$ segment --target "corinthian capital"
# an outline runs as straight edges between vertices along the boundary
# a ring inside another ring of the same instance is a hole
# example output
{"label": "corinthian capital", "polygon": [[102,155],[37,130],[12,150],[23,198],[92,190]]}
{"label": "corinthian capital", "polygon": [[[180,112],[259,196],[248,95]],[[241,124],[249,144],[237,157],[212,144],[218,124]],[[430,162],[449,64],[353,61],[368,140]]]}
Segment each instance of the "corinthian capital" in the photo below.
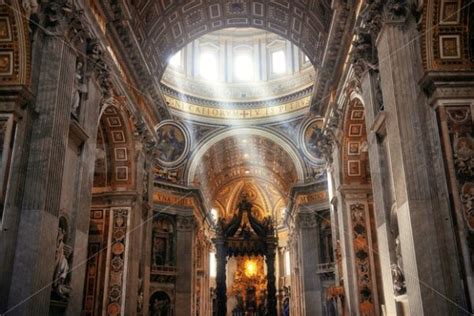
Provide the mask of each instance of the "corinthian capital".
{"label": "corinthian capital", "polygon": [[410,12],[408,5],[408,2],[405,0],[388,0],[385,6],[385,16],[386,22],[397,22],[405,20]]}
{"label": "corinthian capital", "polygon": [[72,4],[70,0],[51,0],[44,4],[42,12],[44,21],[43,24],[48,33],[55,35],[63,34],[67,27],[68,21],[68,17],[73,11]]}

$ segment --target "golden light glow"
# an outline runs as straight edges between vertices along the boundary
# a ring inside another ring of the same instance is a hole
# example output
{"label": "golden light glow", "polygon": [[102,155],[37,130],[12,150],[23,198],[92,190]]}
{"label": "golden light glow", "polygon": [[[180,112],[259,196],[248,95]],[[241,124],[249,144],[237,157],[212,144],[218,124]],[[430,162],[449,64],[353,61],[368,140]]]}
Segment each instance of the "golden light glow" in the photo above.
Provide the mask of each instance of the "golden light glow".
{"label": "golden light glow", "polygon": [[245,275],[250,278],[255,276],[257,272],[257,263],[253,260],[249,260],[251,259],[247,260],[246,259],[245,266]]}

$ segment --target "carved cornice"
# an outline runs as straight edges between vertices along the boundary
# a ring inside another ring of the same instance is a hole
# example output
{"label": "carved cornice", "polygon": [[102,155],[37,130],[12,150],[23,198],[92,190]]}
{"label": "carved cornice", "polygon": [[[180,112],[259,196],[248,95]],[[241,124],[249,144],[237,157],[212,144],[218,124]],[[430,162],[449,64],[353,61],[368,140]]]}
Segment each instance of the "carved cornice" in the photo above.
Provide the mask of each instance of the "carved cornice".
{"label": "carved cornice", "polygon": [[111,28],[110,29],[117,39],[124,57],[128,59],[130,65],[129,70],[133,75],[135,80],[152,101],[156,107],[160,121],[171,118],[171,116],[163,98],[159,87],[150,73],[144,60],[141,52],[137,45],[137,40],[132,31],[128,22],[128,17],[125,16],[126,9],[121,5],[122,1],[116,0],[112,0],[107,4],[110,11]]}
{"label": "carved cornice", "polygon": [[318,223],[317,222],[316,214],[312,212],[310,213],[298,213],[297,216],[297,224],[300,228],[305,229],[307,229],[316,228]]}
{"label": "carved cornice", "polygon": [[2,102],[2,111],[9,112],[16,112],[21,117],[20,113],[23,112],[23,109],[34,103],[34,96],[31,91],[27,87],[23,85],[13,86],[0,86],[0,102]]}
{"label": "carved cornice", "polygon": [[135,191],[109,191],[107,192],[93,192],[92,199],[92,204],[96,206],[96,205],[100,205],[105,207],[126,206],[132,206],[137,200],[139,194]]}
{"label": "carved cornice", "polygon": [[68,24],[70,15],[74,10],[72,2],[69,0],[52,0],[42,5],[42,11],[43,25],[46,32],[50,35],[63,35],[66,31],[69,26]]}
{"label": "carved cornice", "polygon": [[177,230],[180,231],[192,231],[195,226],[195,221],[194,216],[177,216]]}
{"label": "carved cornice", "polygon": [[429,98],[432,105],[436,105],[436,100],[443,99],[471,99],[474,94],[474,72],[430,72],[422,79],[420,84]]}
{"label": "carved cornice", "polygon": [[104,98],[108,98],[112,96],[112,89],[113,87],[110,68],[105,59],[104,52],[97,39],[90,39],[87,46],[88,68],[89,70],[94,72]]}
{"label": "carved cornice", "polygon": [[373,192],[372,194],[372,189],[371,185],[363,185],[358,184],[354,185],[343,185],[337,188],[337,189],[346,200],[367,200],[371,199]]}
{"label": "carved cornice", "polygon": [[400,22],[404,22],[408,16],[410,12],[408,5],[408,1],[404,0],[388,0],[386,4],[385,5],[385,14],[384,12],[385,22],[388,23],[395,22],[399,23]]}
{"label": "carved cornice", "polygon": [[353,48],[351,56],[351,60],[353,67],[354,73],[359,85],[362,78],[369,69],[377,69],[378,65],[378,59],[376,45],[376,41],[383,25],[383,17],[382,19],[384,1],[380,0],[373,0],[371,1],[366,1],[367,5],[360,15],[361,19],[360,25],[356,29],[356,39],[353,43]]}
{"label": "carved cornice", "polygon": [[333,82],[334,76],[339,73],[339,68],[343,62],[346,50],[343,44],[347,42],[347,38],[351,36],[350,32],[354,19],[354,8],[350,1],[340,1],[339,7],[335,9],[332,21],[331,32],[329,35],[325,49],[324,56],[319,66],[317,79],[316,77],[311,110],[315,113],[322,113],[328,102],[327,96]]}

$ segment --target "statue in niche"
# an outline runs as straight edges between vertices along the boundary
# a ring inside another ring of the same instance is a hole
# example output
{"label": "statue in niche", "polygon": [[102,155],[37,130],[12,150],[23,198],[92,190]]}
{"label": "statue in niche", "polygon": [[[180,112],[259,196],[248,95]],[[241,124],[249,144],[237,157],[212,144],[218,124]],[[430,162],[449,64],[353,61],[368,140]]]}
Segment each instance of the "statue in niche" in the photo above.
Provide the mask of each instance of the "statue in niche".
{"label": "statue in niche", "polygon": [[55,264],[54,274],[53,281],[53,294],[61,300],[68,300],[71,289],[70,285],[68,283],[68,274],[70,270],[68,259],[70,255],[70,248],[65,244],[65,240],[67,235],[67,231],[66,224],[60,220],[60,223],[58,232],[56,245]]}
{"label": "statue in niche", "polygon": [[84,65],[82,61],[81,60],[77,60],[76,66],[76,70],[74,80],[74,87],[72,105],[71,112],[76,119],[79,115],[79,112],[82,98],[82,94],[86,92],[85,84],[83,83],[84,73]]}
{"label": "statue in niche", "polygon": [[154,265],[159,266],[165,265],[166,261],[166,239],[161,237],[155,237],[154,240],[153,247],[153,251]]}
{"label": "statue in niche", "polygon": [[167,265],[169,266],[173,265],[173,251],[174,247],[173,244],[174,228],[172,223],[168,219],[164,218],[161,218],[153,222],[152,241],[152,267],[163,266]]}
{"label": "statue in niche", "polygon": [[139,289],[137,299],[137,313],[141,314],[143,311],[144,296],[143,289],[143,279],[141,278],[139,278]]}
{"label": "statue in niche", "polygon": [[402,295],[406,293],[406,284],[404,275],[403,270],[403,264],[400,245],[400,240],[398,235],[395,240],[396,247],[395,249],[396,259],[396,263],[395,263],[391,265],[391,269],[393,281],[394,291],[396,295]]}
{"label": "statue in niche", "polygon": [[171,315],[171,305],[169,296],[164,292],[159,291],[152,295],[150,299],[150,303],[149,314],[151,316],[167,316]]}

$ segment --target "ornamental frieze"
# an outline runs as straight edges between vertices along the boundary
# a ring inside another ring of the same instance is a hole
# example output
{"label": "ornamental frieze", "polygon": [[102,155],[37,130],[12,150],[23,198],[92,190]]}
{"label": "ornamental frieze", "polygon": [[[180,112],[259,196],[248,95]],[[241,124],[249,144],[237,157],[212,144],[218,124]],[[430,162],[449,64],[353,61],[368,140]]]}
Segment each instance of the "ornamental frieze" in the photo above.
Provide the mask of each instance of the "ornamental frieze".
{"label": "ornamental frieze", "polygon": [[153,203],[157,204],[174,205],[179,206],[194,207],[195,203],[195,201],[193,197],[184,197],[170,194],[162,192],[154,192],[153,197]]}
{"label": "ornamental frieze", "polygon": [[[459,200],[462,207],[462,212],[467,226],[471,232],[474,232],[474,210],[473,206],[474,196],[474,132],[471,107],[467,105],[465,106],[453,106],[440,109],[441,111],[445,110],[448,127],[448,131],[451,145],[450,146],[457,184],[457,189],[459,192]],[[449,155],[449,152],[444,154]]]}
{"label": "ornamental frieze", "polygon": [[111,243],[109,247],[110,255],[108,278],[106,305],[106,310],[109,315],[122,315],[122,309],[124,302],[123,294],[125,287],[125,274],[126,248],[129,210],[118,208],[110,210],[112,214],[111,233]]}

